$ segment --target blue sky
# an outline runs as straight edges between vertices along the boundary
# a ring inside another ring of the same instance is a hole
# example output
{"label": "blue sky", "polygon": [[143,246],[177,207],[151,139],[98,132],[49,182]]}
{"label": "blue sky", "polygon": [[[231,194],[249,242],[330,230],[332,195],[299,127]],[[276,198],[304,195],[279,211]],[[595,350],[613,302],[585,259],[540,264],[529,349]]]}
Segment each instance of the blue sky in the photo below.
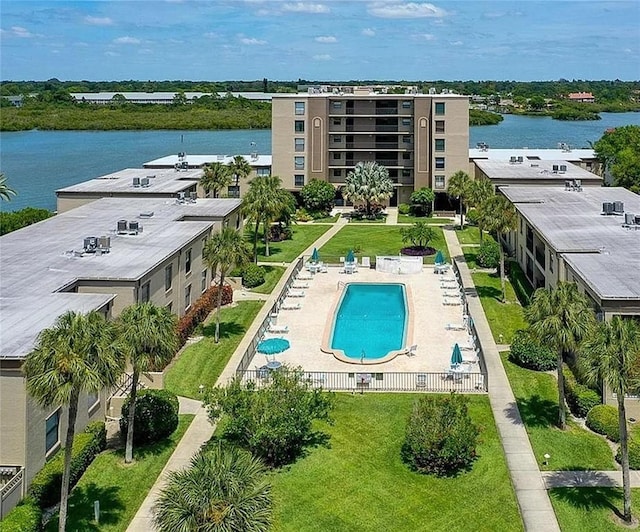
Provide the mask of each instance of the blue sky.
{"label": "blue sky", "polygon": [[42,80],[55,77],[62,80],[162,80],[166,79],[217,80],[239,79],[308,80],[390,79],[399,80],[467,80],[640,79],[640,1],[466,1],[460,2],[313,0],[157,0],[63,1],[2,0],[0,19],[0,77],[4,80]]}

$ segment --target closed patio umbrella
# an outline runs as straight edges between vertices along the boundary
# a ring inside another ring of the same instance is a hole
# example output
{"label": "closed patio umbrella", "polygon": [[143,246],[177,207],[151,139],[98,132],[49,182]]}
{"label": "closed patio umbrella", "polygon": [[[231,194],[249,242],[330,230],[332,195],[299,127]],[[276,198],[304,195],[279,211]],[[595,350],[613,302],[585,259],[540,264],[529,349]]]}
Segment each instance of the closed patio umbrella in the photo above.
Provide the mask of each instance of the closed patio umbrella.
{"label": "closed patio umbrella", "polygon": [[320,257],[317,248],[314,248],[311,258],[311,261],[315,263],[319,262]]}
{"label": "closed patio umbrella", "polygon": [[459,346],[458,343],[455,343],[451,358],[451,365],[458,365],[462,363],[463,361],[462,354]]}
{"label": "closed patio umbrella", "polygon": [[444,264],[445,261],[444,256],[441,250],[438,250],[436,255],[435,257],[435,261],[434,261],[436,265],[440,264]]}
{"label": "closed patio umbrella", "polygon": [[355,256],[353,250],[349,250],[346,257],[345,262],[350,263],[356,262],[355,261]]}

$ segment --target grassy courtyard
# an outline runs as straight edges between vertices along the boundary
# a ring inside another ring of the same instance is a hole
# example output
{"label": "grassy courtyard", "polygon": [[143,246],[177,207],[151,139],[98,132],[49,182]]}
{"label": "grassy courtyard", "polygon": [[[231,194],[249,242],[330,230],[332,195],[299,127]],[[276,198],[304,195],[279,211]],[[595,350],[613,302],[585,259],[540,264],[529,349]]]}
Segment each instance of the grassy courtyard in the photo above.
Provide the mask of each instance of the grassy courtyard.
{"label": "grassy courtyard", "polygon": [[521,519],[487,397],[475,396],[469,398],[471,416],[482,429],[479,456],[471,471],[452,478],[437,478],[412,472],[401,460],[400,453],[405,427],[413,402],[419,396],[410,394],[337,394],[334,425],[324,428],[331,436],[328,446],[316,447],[296,463],[273,474],[275,516],[273,531],[408,531],[425,530],[515,532],[522,529]]}
{"label": "grassy courtyard", "polygon": [[187,347],[166,373],[165,378],[165,388],[178,395],[197,399],[199,395],[199,385],[213,386],[260,309],[263,305],[263,301],[243,301],[232,307],[222,308],[220,331],[220,341],[217,345],[214,341],[215,325],[215,316],[205,323],[203,330],[204,338],[198,342]]}
{"label": "grassy courtyard", "polygon": [[[124,450],[109,450],[100,454],[88,468],[71,493],[67,526],[68,531],[84,531],[121,532],[125,531],[193,419],[194,415],[180,415],[178,429],[169,437],[152,445],[134,448],[134,463],[129,465],[124,464]],[[58,531],[58,519],[52,518],[45,529],[49,532]],[[95,500],[100,501],[100,523],[94,521],[94,504]]]}
{"label": "grassy courtyard", "polygon": [[253,292],[265,294],[270,294],[279,281],[287,268],[280,266],[265,266],[267,265],[261,267],[265,270],[265,283],[251,289],[249,289]]}
{"label": "grassy courtyard", "polygon": [[409,215],[402,214],[398,214],[398,223],[403,224],[412,224],[418,222],[424,222],[428,224],[441,225],[445,225],[453,223],[453,219],[450,218],[415,216],[408,214]]}
{"label": "grassy courtyard", "polygon": [[[257,246],[258,252],[258,261],[275,262],[292,262],[308,247],[318,238],[332,226],[329,224],[293,224],[291,227],[293,235],[292,239],[279,242],[270,242],[269,247],[270,253],[269,257],[265,257],[265,249],[264,240],[260,239]],[[245,237],[250,246],[253,247],[253,229],[250,225],[245,228]]]}

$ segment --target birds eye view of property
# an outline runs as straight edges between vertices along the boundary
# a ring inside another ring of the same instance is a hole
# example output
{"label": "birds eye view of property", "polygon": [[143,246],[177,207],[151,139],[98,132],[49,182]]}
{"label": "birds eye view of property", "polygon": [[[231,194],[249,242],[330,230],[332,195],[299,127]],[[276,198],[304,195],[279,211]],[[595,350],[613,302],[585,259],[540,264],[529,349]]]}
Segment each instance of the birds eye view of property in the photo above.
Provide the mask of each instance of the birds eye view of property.
{"label": "birds eye view of property", "polygon": [[635,530],[640,526],[640,3],[633,1],[471,2],[384,0],[121,0],[2,0],[0,24],[0,531],[236,532],[567,532]]}

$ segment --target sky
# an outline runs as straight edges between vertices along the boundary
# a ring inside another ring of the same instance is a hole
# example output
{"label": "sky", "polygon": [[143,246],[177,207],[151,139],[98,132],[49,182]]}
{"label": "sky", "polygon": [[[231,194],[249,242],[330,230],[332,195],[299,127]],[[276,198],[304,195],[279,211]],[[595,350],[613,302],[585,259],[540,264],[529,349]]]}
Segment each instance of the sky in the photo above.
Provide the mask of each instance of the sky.
{"label": "sky", "polygon": [[182,80],[337,80],[508,80],[607,79],[640,80],[640,1],[486,1],[432,2],[397,0],[372,1],[364,0],[150,0],[70,1],[2,0],[0,7],[0,79],[5,80]]}

